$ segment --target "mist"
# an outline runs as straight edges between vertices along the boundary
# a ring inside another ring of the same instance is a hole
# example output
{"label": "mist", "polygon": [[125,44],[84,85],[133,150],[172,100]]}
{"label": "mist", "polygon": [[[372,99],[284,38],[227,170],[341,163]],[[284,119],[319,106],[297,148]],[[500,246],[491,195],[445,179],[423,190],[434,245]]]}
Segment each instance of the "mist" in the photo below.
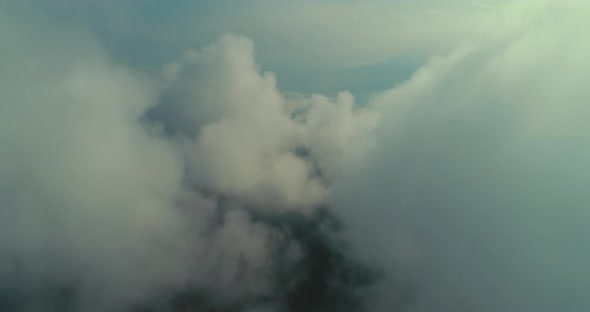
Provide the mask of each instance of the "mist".
{"label": "mist", "polygon": [[[589,311],[590,252],[586,246],[590,153],[587,121],[590,42],[584,34],[589,6],[579,1],[464,1],[411,3],[374,1],[337,3],[330,0],[279,5],[263,1],[216,4],[189,0],[171,4],[155,1],[56,1],[54,6],[32,0],[0,2],[0,311],[234,311],[239,312],[346,311]],[[405,71],[370,76],[380,68]],[[337,86],[353,86],[360,94]],[[346,22],[356,17],[356,27]]]}

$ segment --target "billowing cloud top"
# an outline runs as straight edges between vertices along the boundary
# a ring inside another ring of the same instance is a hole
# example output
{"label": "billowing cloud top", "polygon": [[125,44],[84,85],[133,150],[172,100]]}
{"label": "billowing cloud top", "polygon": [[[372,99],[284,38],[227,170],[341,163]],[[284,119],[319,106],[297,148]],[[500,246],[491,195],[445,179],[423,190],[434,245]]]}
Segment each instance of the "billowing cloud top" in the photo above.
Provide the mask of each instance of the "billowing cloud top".
{"label": "billowing cloud top", "polygon": [[0,4],[0,311],[510,311],[584,311],[590,310],[586,239],[590,200],[586,187],[590,183],[589,114],[590,42],[585,34],[590,6],[582,1],[290,1],[86,1],[5,1]]}

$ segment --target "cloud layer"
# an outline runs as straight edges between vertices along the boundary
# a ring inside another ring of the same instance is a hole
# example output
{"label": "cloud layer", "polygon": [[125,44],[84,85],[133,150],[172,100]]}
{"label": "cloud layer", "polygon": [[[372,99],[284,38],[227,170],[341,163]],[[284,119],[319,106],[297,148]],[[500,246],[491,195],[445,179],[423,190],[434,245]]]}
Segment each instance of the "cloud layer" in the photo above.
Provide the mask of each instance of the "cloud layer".
{"label": "cloud layer", "polygon": [[528,13],[527,22],[502,36],[487,36],[465,44],[446,56],[434,58],[398,87],[375,96],[368,105],[382,111],[383,121],[376,150],[356,178],[345,181],[335,197],[342,212],[364,254],[378,260],[383,266],[392,265],[393,272],[406,265],[419,285],[421,299],[410,311],[554,311],[566,306],[575,311],[584,311],[590,304],[582,294],[588,286],[584,265],[590,257],[583,244],[589,197],[583,190],[588,181],[587,125],[581,116],[586,116],[589,94],[582,83],[588,79],[586,55],[589,51],[590,44],[576,28],[583,22],[574,3],[560,4],[552,3],[546,6],[517,5],[506,7],[503,16]]}
{"label": "cloud layer", "polygon": [[[228,35],[198,51],[188,51],[178,60],[163,66],[160,73],[148,75],[111,61],[98,42],[82,31],[54,26],[50,21],[15,10],[5,15],[2,67],[12,74],[3,76],[1,113],[2,173],[1,278],[5,309],[49,310],[64,309],[95,311],[126,309],[138,305],[166,305],[177,292],[189,291],[189,297],[206,296],[197,302],[180,303],[191,307],[232,306],[254,299],[284,304],[275,294],[281,289],[292,291],[274,276],[327,243],[322,230],[309,242],[298,218],[314,220],[318,208],[325,206],[328,186],[337,174],[345,152],[357,144],[357,128],[371,127],[371,118],[353,112],[352,97],[346,94],[334,102],[327,98],[286,99],[277,89],[273,73],[261,73],[256,65],[252,40],[236,35]],[[336,247],[325,245],[327,255]],[[310,222],[319,227],[320,220]],[[298,266],[310,266],[303,261]]]}
{"label": "cloud layer", "polygon": [[[557,311],[568,305],[573,312],[589,310],[587,264],[590,256],[585,247],[588,178],[587,115],[590,43],[583,34],[588,6],[578,1],[448,2],[432,1],[428,3],[303,1],[285,8],[267,1],[215,6],[199,1],[181,1],[159,14],[150,15],[161,3],[62,1],[69,8],[60,12],[36,1],[2,3],[0,10],[0,260],[0,310],[23,311],[418,311]],[[359,103],[348,90],[330,95],[283,92],[279,78],[259,65],[253,40],[236,33],[239,29],[260,44],[261,58],[287,72],[310,68],[309,76],[321,76],[319,68],[350,69],[361,64],[406,61],[409,54],[426,61],[407,78]],[[191,7],[227,17],[227,24],[193,18]],[[133,28],[135,21],[149,25],[147,32]]]}

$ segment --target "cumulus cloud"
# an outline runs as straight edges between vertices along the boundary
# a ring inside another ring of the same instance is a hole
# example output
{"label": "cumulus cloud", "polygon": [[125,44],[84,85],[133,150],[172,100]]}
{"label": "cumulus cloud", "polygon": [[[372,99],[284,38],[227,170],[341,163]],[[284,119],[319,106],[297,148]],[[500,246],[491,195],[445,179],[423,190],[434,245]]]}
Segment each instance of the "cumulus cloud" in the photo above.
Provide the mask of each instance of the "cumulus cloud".
{"label": "cumulus cloud", "polygon": [[[291,226],[302,226],[299,218],[312,218],[325,202],[329,182],[319,172],[339,150],[350,149],[355,140],[339,139],[329,153],[311,144],[317,133],[335,123],[354,133],[351,98],[339,110],[344,118],[342,122],[303,118],[335,105],[325,98],[321,104],[299,102],[289,109],[272,73],[261,73],[255,62],[253,43],[245,37],[229,35],[198,51],[190,51],[152,75],[114,62],[90,33],[66,26],[60,27],[40,12],[3,7],[2,75],[0,116],[2,153],[1,170],[2,207],[0,285],[2,309],[106,311],[132,308],[147,303],[164,308],[232,307],[254,299],[284,304],[274,295],[279,291],[290,292],[288,271],[280,274],[286,282],[276,281],[278,259],[286,266],[306,259],[306,254],[286,257],[281,246],[308,248],[304,231],[293,237]],[[298,112],[299,121],[289,115],[300,106],[306,106],[306,113]],[[328,244],[328,237],[318,236],[312,244]],[[190,300],[176,294],[186,291]],[[302,272],[311,264],[301,262]]]}
{"label": "cumulus cloud", "polygon": [[163,70],[166,78],[162,107],[154,115],[160,115],[166,124],[171,125],[192,141],[186,148],[190,164],[191,176],[197,185],[240,197],[259,206],[312,207],[320,203],[325,191],[318,178],[312,175],[310,163],[294,154],[294,150],[302,144],[303,127],[292,120],[285,109],[284,99],[276,87],[276,81],[272,73],[259,73],[254,60],[253,43],[247,38],[236,36],[224,36],[215,44],[207,47],[201,52],[187,52],[181,61],[170,64]]}
{"label": "cumulus cloud", "polygon": [[[290,3],[262,1],[215,6],[205,1],[179,1],[157,15],[158,1],[129,2],[60,1],[65,10],[32,1],[0,3],[0,304],[0,310],[21,311],[525,311],[588,310],[586,265],[590,256],[584,249],[587,191],[586,105],[590,96],[586,88],[590,45],[583,35],[587,5],[577,1],[425,1],[323,1]],[[347,68],[389,60],[406,61],[408,53],[426,61],[408,78],[358,104],[349,90],[332,95],[281,92],[280,77],[258,65],[258,58],[294,71],[303,69],[316,79],[322,68]],[[200,12],[214,13],[215,19],[201,17]]]}

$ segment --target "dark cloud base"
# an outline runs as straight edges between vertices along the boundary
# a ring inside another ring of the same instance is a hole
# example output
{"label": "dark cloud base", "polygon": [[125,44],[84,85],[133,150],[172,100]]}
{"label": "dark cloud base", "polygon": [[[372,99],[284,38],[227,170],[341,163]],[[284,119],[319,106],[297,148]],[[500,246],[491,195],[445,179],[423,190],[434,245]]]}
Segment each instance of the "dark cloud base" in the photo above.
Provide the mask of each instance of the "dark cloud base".
{"label": "dark cloud base", "polygon": [[[227,303],[223,294],[217,294],[206,289],[189,286],[184,290],[161,294],[160,298],[152,298],[133,307],[128,307],[123,311],[144,312],[169,311],[193,311],[232,312],[249,311],[250,307],[256,311],[265,311],[264,306],[272,307],[272,311],[296,312],[294,311],[351,312],[371,311],[367,304],[371,296],[371,286],[378,282],[381,274],[378,269],[357,261],[349,252],[349,246],[341,236],[344,226],[336,216],[326,208],[319,208],[310,217],[298,212],[290,212],[279,214],[259,214],[252,212],[254,222],[263,224],[278,233],[277,238],[273,243],[271,276],[273,292],[266,296],[241,298]],[[27,292],[17,288],[0,290],[0,311],[30,311],[31,307],[42,307],[43,311],[58,312],[78,311],[76,287],[55,284],[49,281],[37,290]],[[300,255],[294,259],[290,256],[289,247],[299,245]],[[401,303],[408,303],[412,298],[408,295]],[[223,214],[219,222],[223,224]],[[391,307],[394,312],[396,307]]]}

